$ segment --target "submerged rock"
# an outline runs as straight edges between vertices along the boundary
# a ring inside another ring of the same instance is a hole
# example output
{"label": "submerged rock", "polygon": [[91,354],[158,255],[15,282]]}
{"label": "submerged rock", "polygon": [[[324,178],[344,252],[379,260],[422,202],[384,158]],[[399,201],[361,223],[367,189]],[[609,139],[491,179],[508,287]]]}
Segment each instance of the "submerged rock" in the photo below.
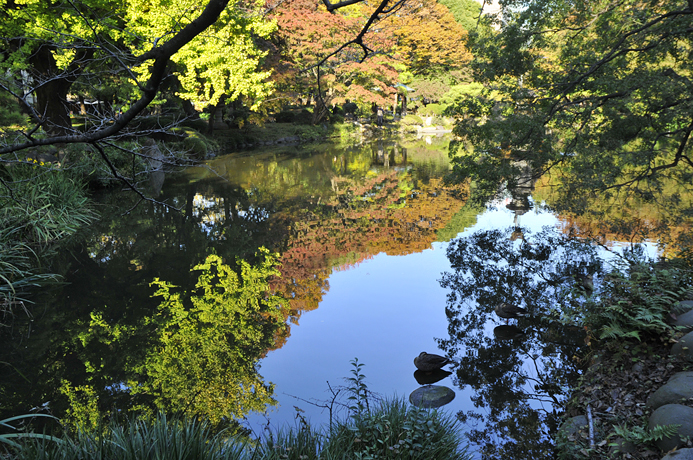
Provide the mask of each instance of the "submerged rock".
{"label": "submerged rock", "polygon": [[447,387],[432,385],[418,388],[411,393],[409,397],[410,403],[418,407],[429,408],[435,408],[440,407],[452,401],[455,397],[454,391]]}

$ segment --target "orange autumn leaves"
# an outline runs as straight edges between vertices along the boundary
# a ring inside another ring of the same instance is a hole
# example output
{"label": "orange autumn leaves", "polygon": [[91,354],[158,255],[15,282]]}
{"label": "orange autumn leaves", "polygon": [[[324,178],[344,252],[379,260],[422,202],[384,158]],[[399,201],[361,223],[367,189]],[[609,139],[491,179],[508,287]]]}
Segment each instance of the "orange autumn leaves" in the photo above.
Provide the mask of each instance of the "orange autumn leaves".
{"label": "orange autumn leaves", "polygon": [[287,91],[304,92],[308,89],[316,89],[317,64],[326,58],[320,68],[321,90],[333,98],[331,102],[341,104],[347,99],[364,103],[388,104],[395,90],[392,86],[398,82],[399,72],[406,70],[415,74],[427,74],[460,68],[469,63],[471,56],[466,45],[467,33],[453,18],[448,9],[432,0],[407,4],[383,18],[371,27],[364,37],[363,44],[371,51],[366,59],[362,46],[350,45],[328,58],[331,54],[357,35],[372,13],[372,6],[362,2],[331,15],[318,0],[290,0],[277,6],[271,14],[278,24],[277,44],[285,64],[286,74],[292,73],[292,77],[285,80]]}
{"label": "orange autumn leaves", "polygon": [[426,0],[403,7],[400,14],[387,19],[392,25],[392,30],[397,39],[396,54],[407,66],[412,73],[429,73],[434,70],[454,69],[462,67],[471,61],[472,56],[467,47],[467,31],[455,21],[448,8],[431,0]]}

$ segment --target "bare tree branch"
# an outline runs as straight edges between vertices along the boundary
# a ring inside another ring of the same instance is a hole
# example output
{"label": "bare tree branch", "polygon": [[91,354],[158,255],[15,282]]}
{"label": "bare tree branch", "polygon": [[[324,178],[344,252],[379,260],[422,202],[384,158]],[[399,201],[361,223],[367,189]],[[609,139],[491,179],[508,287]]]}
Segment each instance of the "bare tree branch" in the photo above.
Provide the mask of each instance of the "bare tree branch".
{"label": "bare tree branch", "polygon": [[[99,143],[95,142],[90,143],[99,153],[101,157],[107,165],[113,176],[125,184],[130,189],[136,193],[141,198],[140,202],[145,201],[151,202],[155,204],[160,205],[173,210],[180,211],[181,208],[177,208],[167,203],[150,198],[145,195],[130,181],[119,173]],[[139,203],[132,208],[128,212],[135,208]]]}

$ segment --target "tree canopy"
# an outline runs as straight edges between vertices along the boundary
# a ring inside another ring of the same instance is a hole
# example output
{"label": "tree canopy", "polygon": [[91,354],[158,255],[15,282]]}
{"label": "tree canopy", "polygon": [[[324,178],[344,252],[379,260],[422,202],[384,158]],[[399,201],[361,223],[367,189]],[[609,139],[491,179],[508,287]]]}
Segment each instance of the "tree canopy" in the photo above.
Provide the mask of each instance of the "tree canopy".
{"label": "tree canopy", "polygon": [[481,34],[477,42],[474,65],[477,78],[486,84],[486,91],[479,96],[459,100],[455,112],[461,117],[454,132],[463,140],[453,147],[458,178],[481,178],[482,171],[494,174],[494,181],[486,181],[485,196],[518,172],[512,165],[527,161],[537,174],[554,171],[559,176],[562,188],[574,206],[581,206],[587,190],[609,191],[619,187],[631,187],[644,197],[651,196],[661,187],[658,179],[668,176],[689,183],[692,167],[690,134],[693,129],[693,83],[691,69],[693,46],[693,4],[689,1],[652,1],[628,0],[623,2],[546,0],[532,1],[509,0],[502,3],[503,13],[498,19],[500,33]]}
{"label": "tree canopy", "polygon": [[[156,97],[163,79],[171,74],[170,59],[220,18],[231,21],[225,13],[229,1],[216,0],[188,2],[187,8],[178,10],[147,2],[114,2],[94,0],[81,2],[50,2],[30,1],[19,3],[12,2],[3,12],[3,19],[0,31],[4,41],[2,90],[15,96],[30,113],[36,125],[29,133],[18,133],[24,142],[12,142],[0,148],[0,153],[57,142],[91,142],[106,138],[120,131]],[[67,96],[76,81],[82,81],[83,87],[99,88],[105,86],[117,87],[129,103],[123,113],[106,126],[97,126],[93,133],[80,133],[72,130]],[[41,139],[37,136],[39,127],[52,136]],[[138,35],[143,30],[149,31],[148,35]],[[168,17],[167,22],[161,18],[162,13]],[[32,94],[36,94],[36,104],[32,99]]]}
{"label": "tree canopy", "polygon": [[[1,13],[0,34],[4,45],[0,61],[0,92],[18,100],[33,120],[33,127],[18,126],[3,136],[0,154],[46,145],[73,143],[89,143],[100,149],[97,143],[120,133],[166,89],[173,96],[194,101],[201,108],[243,96],[249,98],[251,107],[268,97],[273,89],[269,69],[261,65],[266,52],[261,45],[277,27],[266,15],[265,5],[249,1],[207,0],[189,0],[174,3],[155,0],[136,0],[121,2],[99,0],[43,2],[36,0],[22,2],[8,1]],[[362,0],[347,0],[336,3],[324,0],[321,9],[336,17],[340,8],[363,9],[360,21],[347,31],[350,35],[338,37],[344,42],[337,46],[360,48],[365,56],[374,53],[365,37],[373,24],[399,7],[404,0],[390,4],[385,0],[376,5],[359,5]],[[100,109],[100,118],[88,128],[73,128],[68,94],[83,97],[94,97],[107,106]],[[3,118],[13,119],[10,113]]]}

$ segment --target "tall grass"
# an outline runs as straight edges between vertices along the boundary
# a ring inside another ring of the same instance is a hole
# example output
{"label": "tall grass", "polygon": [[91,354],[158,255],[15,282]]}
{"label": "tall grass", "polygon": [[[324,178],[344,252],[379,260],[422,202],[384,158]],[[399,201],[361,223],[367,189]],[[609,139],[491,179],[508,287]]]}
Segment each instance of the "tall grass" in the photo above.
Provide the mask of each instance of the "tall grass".
{"label": "tall grass", "polygon": [[[401,399],[393,399],[376,403],[369,411],[350,417],[346,422],[338,424],[323,449],[324,459],[349,458],[360,459],[425,460],[429,459],[462,460],[470,458],[466,448],[461,443],[461,435],[454,419],[436,410],[418,408],[411,406]],[[350,457],[340,457],[344,452],[350,452]]]}
{"label": "tall grass", "polygon": [[16,449],[21,449],[23,445],[15,440],[37,439],[48,440],[59,443],[62,442],[60,439],[44,434],[29,432],[20,432],[11,424],[14,422],[22,422],[39,417],[44,417],[54,419],[56,417],[44,414],[26,414],[0,420],[0,427],[4,429],[9,429],[11,433],[0,433],[0,445],[9,446]]}
{"label": "tall grass", "polygon": [[106,425],[87,430],[79,430],[72,435],[64,434],[58,443],[51,439],[33,438],[25,439],[20,449],[15,450],[12,458],[19,460],[148,460],[240,460],[245,458],[246,443],[233,437],[227,437],[223,432],[214,434],[207,422],[190,419],[170,419],[160,413],[155,419],[130,419],[122,424],[115,419]]}
{"label": "tall grass", "polygon": [[409,406],[402,400],[390,400],[382,403],[356,421],[352,419],[334,426],[331,432],[313,429],[307,424],[295,429],[284,429],[256,443],[225,432],[215,433],[207,422],[193,419],[171,419],[162,414],[152,419],[128,419],[122,423],[115,420],[94,429],[86,429],[56,437],[32,434],[15,445],[11,458],[15,460],[188,460],[330,460],[345,459],[422,460],[466,460],[470,457],[460,443],[460,436],[452,419],[443,416],[435,410],[420,409]]}
{"label": "tall grass", "polygon": [[28,165],[24,164],[2,169],[3,179],[0,189],[0,312],[6,312],[18,306],[23,306],[24,296],[33,288],[57,280],[57,275],[45,273],[41,266],[42,257],[57,242],[63,240],[94,220],[96,215],[89,205],[89,201],[81,185],[65,172],[38,165]]}

